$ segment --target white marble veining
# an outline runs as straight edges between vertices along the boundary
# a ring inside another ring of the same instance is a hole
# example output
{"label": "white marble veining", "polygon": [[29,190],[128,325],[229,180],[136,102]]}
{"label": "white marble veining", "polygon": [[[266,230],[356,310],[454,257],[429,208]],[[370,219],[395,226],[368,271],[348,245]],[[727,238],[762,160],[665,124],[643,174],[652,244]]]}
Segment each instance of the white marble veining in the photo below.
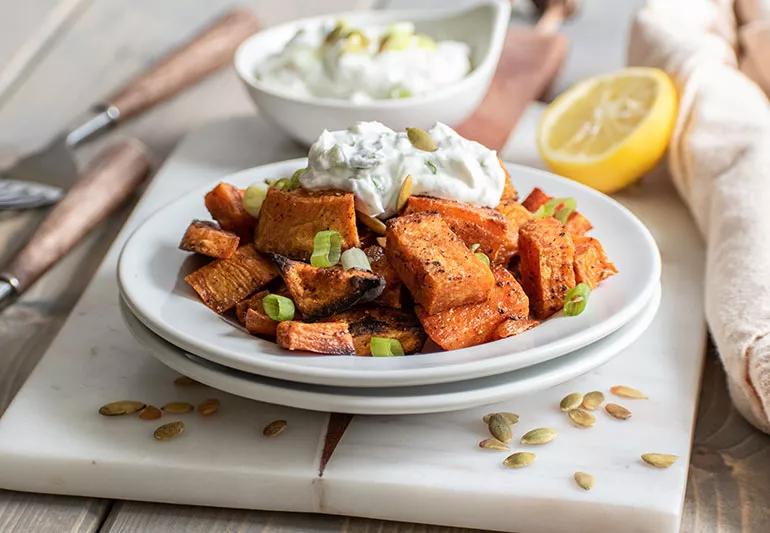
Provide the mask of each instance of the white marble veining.
{"label": "white marble veining", "polygon": [[[0,488],[207,505],[336,513],[532,533],[562,530],[672,532],[678,530],[705,339],[701,294],[703,251],[694,228],[671,187],[664,179],[651,179],[617,196],[646,222],[657,239],[663,258],[663,302],[658,317],[643,338],[608,364],[567,384],[493,407],[444,414],[354,418],[322,478],[318,478],[318,456],[328,415],[253,402],[208,389],[182,389],[171,384],[175,374],[147,355],[125,329],[118,311],[114,269],[119,249],[131,229],[150,212],[181,193],[238,168],[299,155],[300,149],[272,133],[269,126],[248,116],[214,124],[190,135],[160,172],[51,347],[0,421]],[[150,435],[157,424],[132,418],[109,419],[96,415],[95,409],[104,402],[125,397],[161,403],[177,398],[193,401],[215,396],[222,400],[222,412],[210,418],[182,414],[188,426],[184,437],[159,444]],[[479,415],[494,409],[516,410],[521,416],[514,437],[533,427],[549,425],[561,431],[556,441],[536,449],[537,461],[527,469],[512,471],[499,466],[505,455],[476,448],[485,431]],[[634,412],[624,423],[597,412],[597,427],[584,431],[571,426],[555,406],[563,395],[574,390],[606,389],[617,382],[633,385],[650,394],[650,400],[618,400]],[[531,128],[520,128],[503,155],[526,164],[535,163]],[[650,450],[678,454],[682,458],[669,470],[654,470],[640,462],[639,455]],[[289,430],[276,440],[266,440],[260,434],[261,426],[278,417],[289,421]],[[594,473],[597,486],[589,493],[576,488],[571,476],[576,469]],[[533,111],[522,124],[532,124]]]}

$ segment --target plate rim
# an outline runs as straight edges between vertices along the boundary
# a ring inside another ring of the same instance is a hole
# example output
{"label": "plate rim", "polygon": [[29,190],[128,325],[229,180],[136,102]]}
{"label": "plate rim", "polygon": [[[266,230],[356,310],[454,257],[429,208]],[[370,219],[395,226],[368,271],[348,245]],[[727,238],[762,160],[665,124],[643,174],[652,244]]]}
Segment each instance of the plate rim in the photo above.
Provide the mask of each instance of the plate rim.
{"label": "plate rim", "polygon": [[[187,352],[155,334],[136,317],[121,297],[120,304],[121,315],[132,335],[154,358],[170,368],[215,389],[244,398],[271,403],[280,391],[290,391],[278,405],[323,412],[339,412],[361,415],[400,415],[445,412],[472,408],[508,400],[516,396],[552,387],[581,376],[599,367],[620,354],[640,338],[650,326],[656,317],[662,301],[662,288],[659,282],[649,302],[621,329],[594,343],[562,357],[502,374],[451,383],[438,383],[414,386],[392,387],[397,392],[403,389],[440,389],[430,394],[395,398],[386,394],[367,396],[366,391],[381,392],[388,390],[365,387],[353,388],[338,386],[310,385],[284,380],[256,375],[219,364]],[[519,380],[507,379],[487,387],[478,387],[450,392],[441,392],[440,387],[458,386],[514,376],[519,373],[545,369],[545,374],[530,376]],[[239,385],[223,388],[220,380],[216,386],[207,382],[209,376],[220,374],[228,381],[234,380]],[[245,395],[233,389],[254,386],[267,393],[257,398],[258,393]],[[138,335],[131,320],[143,330]],[[201,373],[189,372],[189,368],[200,369]],[[159,356],[157,350],[159,346],[165,355]],[[358,394],[350,394],[357,389],[364,392]],[[172,357],[177,364],[167,362]]]}
{"label": "plate rim", "polygon": [[[662,265],[659,249],[649,230],[630,210],[612,198],[582,184],[543,170],[505,161],[504,163],[512,175],[518,171],[565,183],[602,202],[609,202],[635,226],[652,255],[652,270],[646,286],[635,294],[635,298],[619,312],[589,329],[590,335],[584,332],[574,333],[545,345],[483,359],[430,367],[368,370],[335,368],[316,366],[287,365],[277,360],[252,357],[257,351],[247,357],[223,351],[206,341],[190,337],[147,315],[135,302],[128,288],[125,262],[136,242],[136,236],[173,205],[203,194],[216,182],[226,180],[241,180],[254,173],[270,174],[271,169],[306,164],[307,158],[302,157],[252,167],[222,176],[190,191],[156,209],[133,230],[120,252],[117,271],[119,293],[136,317],[159,337],[195,355],[222,365],[267,377],[320,385],[347,386],[352,382],[361,387],[378,387],[435,384],[502,373],[542,363],[584,347],[616,331],[634,317],[638,311],[650,298],[660,281]],[[471,350],[479,346],[459,350]]]}

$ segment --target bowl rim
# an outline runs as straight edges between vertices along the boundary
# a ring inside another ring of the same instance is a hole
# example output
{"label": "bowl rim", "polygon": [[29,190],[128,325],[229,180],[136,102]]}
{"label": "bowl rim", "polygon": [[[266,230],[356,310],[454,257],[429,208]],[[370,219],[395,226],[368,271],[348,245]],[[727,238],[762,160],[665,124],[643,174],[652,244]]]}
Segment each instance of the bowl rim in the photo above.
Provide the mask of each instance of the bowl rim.
{"label": "bowl rim", "polygon": [[[458,95],[487,75],[491,78],[502,51],[511,10],[509,2],[502,0],[483,0],[472,5],[462,7],[383,10],[363,10],[339,12],[296,19],[263,29],[249,37],[241,43],[234,54],[233,63],[235,71],[243,83],[255,90],[275,98],[298,104],[322,106],[335,109],[347,109],[354,108],[363,112],[387,109],[402,109],[438,101]],[[245,58],[256,47],[255,42],[264,38],[266,34],[310,24],[316,24],[329,19],[371,17],[375,19],[379,16],[390,19],[421,20],[445,17],[477,9],[483,6],[493,7],[493,30],[489,37],[490,46],[485,56],[467,75],[457,82],[438,89],[433,93],[397,99],[377,99],[361,103],[338,98],[297,96],[285,93],[262,82],[252,74],[253,61]]]}

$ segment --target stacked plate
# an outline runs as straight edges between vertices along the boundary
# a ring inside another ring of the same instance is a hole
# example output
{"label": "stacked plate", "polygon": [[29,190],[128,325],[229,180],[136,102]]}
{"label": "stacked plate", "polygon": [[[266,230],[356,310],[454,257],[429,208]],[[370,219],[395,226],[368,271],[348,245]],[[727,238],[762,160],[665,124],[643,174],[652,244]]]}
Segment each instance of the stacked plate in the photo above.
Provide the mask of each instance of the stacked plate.
{"label": "stacked plate", "polygon": [[[211,313],[182,279],[185,275],[200,266],[199,259],[179,251],[177,245],[191,219],[209,219],[202,200],[209,187],[191,192],[156,212],[128,239],[119,262],[118,279],[126,322],[137,339],[165,364],[190,377],[227,392],[267,402],[309,409],[364,414],[403,414],[453,410],[501,401],[513,396],[559,384],[599,366],[623,350],[644,332],[656,313],[660,300],[660,256],[651,234],[636,217],[612,199],[576,183],[539,170],[508,164],[514,185],[524,193],[537,186],[554,196],[576,198],[578,207],[595,225],[594,233],[620,271],[592,292],[586,311],[576,317],[554,316],[533,329],[514,337],[466,349],[388,358],[307,355],[284,351],[275,344],[252,336],[232,321]],[[303,158],[250,169],[221,179],[241,187],[290,174],[307,163]]]}

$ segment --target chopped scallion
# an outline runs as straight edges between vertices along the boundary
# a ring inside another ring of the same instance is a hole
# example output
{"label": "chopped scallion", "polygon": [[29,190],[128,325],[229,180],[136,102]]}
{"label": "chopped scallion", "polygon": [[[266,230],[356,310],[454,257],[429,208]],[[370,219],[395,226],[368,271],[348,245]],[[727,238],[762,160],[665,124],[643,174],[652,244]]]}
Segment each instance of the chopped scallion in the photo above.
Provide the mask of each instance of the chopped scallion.
{"label": "chopped scallion", "polygon": [[472,253],[474,253],[480,248],[480,244],[478,243],[473,243],[475,244],[471,244],[469,248]]}
{"label": "chopped scallion", "polygon": [[335,265],[339,262],[341,255],[342,240],[341,236],[337,231],[331,230],[325,230],[317,233],[314,238],[313,245],[313,250],[310,261],[311,265],[318,267],[330,267]]}
{"label": "chopped scallion", "polygon": [[429,168],[434,175],[437,174],[437,166],[431,161],[430,160],[426,160],[425,163]]}
{"label": "chopped scallion", "polygon": [[258,217],[263,203],[266,196],[267,190],[264,185],[251,185],[245,191],[243,199],[243,205],[245,210],[253,217]]}
{"label": "chopped scallion", "polygon": [[372,336],[370,341],[370,345],[372,356],[378,357],[399,356],[404,356],[404,351],[402,345],[397,339]]}
{"label": "chopped scallion", "polygon": [[586,308],[590,292],[590,287],[584,283],[580,283],[568,291],[565,296],[564,307],[563,309],[565,316],[576,316],[582,313]]}
{"label": "chopped scallion", "polygon": [[560,204],[559,203],[555,209],[555,212],[553,216],[563,224],[566,224],[571,214],[575,211],[576,207],[576,202],[574,198],[563,198]]}
{"label": "chopped scallion", "polygon": [[371,266],[367,256],[364,251],[359,248],[351,248],[341,253],[341,263],[344,269],[347,270],[353,268],[369,271],[371,271]]}
{"label": "chopped scallion", "polygon": [[268,294],[263,298],[262,303],[264,311],[271,319],[280,322],[294,319],[295,307],[291,299],[275,294]]}
{"label": "chopped scallion", "polygon": [[487,255],[481,252],[474,252],[474,255],[488,266],[490,266],[490,261]]}

